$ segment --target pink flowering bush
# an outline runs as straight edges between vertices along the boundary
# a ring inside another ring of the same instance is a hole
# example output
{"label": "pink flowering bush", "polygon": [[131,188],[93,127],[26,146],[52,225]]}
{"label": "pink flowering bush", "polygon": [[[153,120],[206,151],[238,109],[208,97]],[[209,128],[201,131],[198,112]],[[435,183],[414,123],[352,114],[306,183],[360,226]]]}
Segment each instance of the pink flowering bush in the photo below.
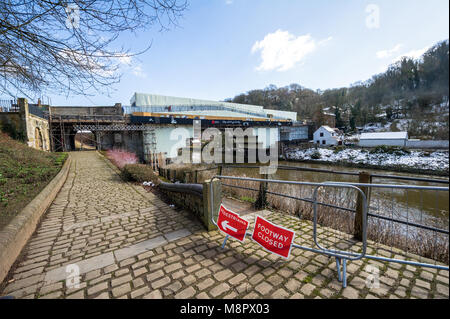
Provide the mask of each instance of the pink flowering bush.
{"label": "pink flowering bush", "polygon": [[139,162],[138,158],[137,158],[136,154],[122,150],[114,149],[112,150],[108,150],[106,153],[107,157],[112,161],[114,165],[121,169],[126,165],[129,164],[135,164]]}

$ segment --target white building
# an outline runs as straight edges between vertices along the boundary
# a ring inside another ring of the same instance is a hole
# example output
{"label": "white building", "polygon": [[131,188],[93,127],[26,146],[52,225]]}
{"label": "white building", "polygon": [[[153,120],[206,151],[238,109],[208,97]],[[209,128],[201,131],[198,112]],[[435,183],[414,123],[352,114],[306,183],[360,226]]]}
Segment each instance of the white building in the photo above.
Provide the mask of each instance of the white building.
{"label": "white building", "polygon": [[314,143],[319,144],[323,146],[337,145],[341,145],[342,143],[342,137],[338,129],[329,127],[330,126],[323,125],[318,129],[314,132],[313,137],[314,135]]}
{"label": "white building", "polygon": [[403,147],[407,146],[408,138],[408,132],[378,132],[376,133],[362,133],[359,142],[359,146],[364,147],[374,147],[382,145],[393,146],[399,146]]}

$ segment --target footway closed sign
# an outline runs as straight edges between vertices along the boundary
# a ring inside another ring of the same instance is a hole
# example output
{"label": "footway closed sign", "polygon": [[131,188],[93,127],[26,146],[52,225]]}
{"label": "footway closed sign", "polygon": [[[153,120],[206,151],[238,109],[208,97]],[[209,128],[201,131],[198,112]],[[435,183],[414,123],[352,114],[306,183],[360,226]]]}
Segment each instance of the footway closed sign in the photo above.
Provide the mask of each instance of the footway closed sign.
{"label": "footway closed sign", "polygon": [[261,217],[257,215],[254,231],[253,229],[252,239],[262,246],[262,247],[271,252],[285,258],[289,258],[292,244],[295,236],[295,232],[283,227],[273,224]]}
{"label": "footway closed sign", "polygon": [[217,224],[219,229],[226,234],[242,242],[244,240],[249,224],[249,222],[243,219],[237,214],[229,210],[222,205],[221,204]]}

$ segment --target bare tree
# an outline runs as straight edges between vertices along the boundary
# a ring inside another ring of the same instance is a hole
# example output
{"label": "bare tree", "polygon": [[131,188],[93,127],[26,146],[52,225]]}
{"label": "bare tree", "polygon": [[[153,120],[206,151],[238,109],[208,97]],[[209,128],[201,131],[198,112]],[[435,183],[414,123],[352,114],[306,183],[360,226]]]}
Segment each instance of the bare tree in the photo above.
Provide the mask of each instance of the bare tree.
{"label": "bare tree", "polygon": [[74,0],[70,2],[54,0],[0,0],[0,92],[13,96],[20,94],[30,97],[45,92],[72,94],[88,94],[88,92],[109,92],[111,84],[117,83],[121,77],[118,71],[120,61],[145,52],[151,44],[146,44],[146,49],[136,53],[130,53],[130,50],[122,46],[118,49],[114,49],[119,35],[126,35],[158,25],[161,31],[175,24],[187,6],[186,0]]}

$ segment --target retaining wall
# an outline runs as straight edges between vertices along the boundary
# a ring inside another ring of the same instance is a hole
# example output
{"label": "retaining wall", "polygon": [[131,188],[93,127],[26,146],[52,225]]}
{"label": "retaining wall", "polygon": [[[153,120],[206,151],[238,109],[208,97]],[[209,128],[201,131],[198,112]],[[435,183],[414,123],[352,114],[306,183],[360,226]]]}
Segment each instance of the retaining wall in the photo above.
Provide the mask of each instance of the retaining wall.
{"label": "retaining wall", "polygon": [[420,148],[440,149],[449,149],[449,140],[411,140],[407,141],[407,147],[410,148],[417,148],[422,149]]}
{"label": "retaining wall", "polygon": [[61,170],[45,188],[15,217],[11,221],[11,222],[0,231],[0,283],[5,279],[11,267],[34,232],[43,214],[51,204],[60,190],[67,178],[71,163],[70,155]]}

